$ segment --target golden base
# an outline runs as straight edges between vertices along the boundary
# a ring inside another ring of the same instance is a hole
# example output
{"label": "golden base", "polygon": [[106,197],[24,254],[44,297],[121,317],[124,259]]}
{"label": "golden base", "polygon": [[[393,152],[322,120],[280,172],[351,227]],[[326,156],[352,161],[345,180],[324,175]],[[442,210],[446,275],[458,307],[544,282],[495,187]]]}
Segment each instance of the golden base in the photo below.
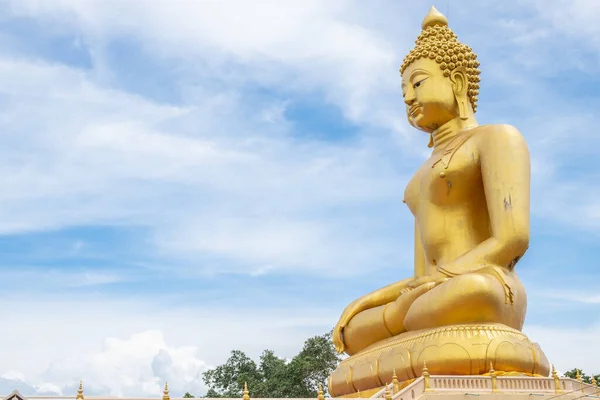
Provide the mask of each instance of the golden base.
{"label": "golden base", "polygon": [[507,371],[529,375],[548,376],[550,371],[548,360],[537,344],[533,343],[521,332],[501,324],[479,324],[477,325],[456,325],[426,330],[404,333],[395,337],[379,342],[344,360],[332,374],[329,381],[329,391],[333,397],[347,396],[359,392],[363,396],[363,392],[371,391],[391,382],[395,370],[399,382],[404,382],[419,377],[425,361],[431,375],[481,375],[489,372],[491,362],[496,371]]}

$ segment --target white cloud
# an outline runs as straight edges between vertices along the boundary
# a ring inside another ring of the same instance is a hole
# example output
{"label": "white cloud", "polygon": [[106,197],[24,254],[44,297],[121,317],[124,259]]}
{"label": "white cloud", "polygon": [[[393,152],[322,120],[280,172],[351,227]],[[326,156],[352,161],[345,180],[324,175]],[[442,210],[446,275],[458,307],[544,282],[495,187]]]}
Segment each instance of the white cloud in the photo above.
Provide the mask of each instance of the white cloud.
{"label": "white cloud", "polygon": [[4,395],[4,396],[17,390],[22,394],[26,393],[42,395],[60,395],[61,391],[60,387],[51,383],[43,383],[39,385],[28,385],[26,376],[21,372],[13,370],[9,370],[4,373],[0,374],[0,394]]}
{"label": "white cloud", "polygon": [[[192,3],[183,1],[167,4],[155,3],[151,8],[134,1],[123,1],[118,8],[108,9],[98,2],[61,1],[50,6],[38,1],[13,2],[11,10],[15,15],[35,16],[51,26],[58,21],[68,21],[84,35],[98,63],[102,64],[104,47],[108,41],[117,37],[136,38],[145,52],[166,60],[181,59],[195,67],[188,66],[193,76],[200,76],[220,82],[229,87],[253,84],[299,92],[324,91],[326,100],[340,106],[346,117],[354,121],[372,123],[397,131],[405,126],[403,116],[396,113],[400,102],[398,69],[400,60],[395,48],[399,37],[390,42],[374,25],[364,28],[359,20],[366,15],[353,15],[353,2],[335,0],[326,4],[316,1],[307,1],[291,5],[269,0],[251,4],[241,1],[223,3],[215,1]],[[407,13],[400,13],[398,26],[403,26]],[[407,38],[404,43],[408,49],[412,40]],[[387,101],[393,97],[394,103]]]}
{"label": "white cloud", "polygon": [[533,0],[531,2],[541,20],[550,25],[555,31],[559,32],[569,39],[573,39],[584,45],[581,50],[588,46],[598,48],[600,45],[600,28],[596,22],[600,12],[600,4],[593,0],[562,0],[554,1],[549,7],[549,3],[539,0]]}
{"label": "white cloud", "polygon": [[5,378],[2,376],[0,376],[0,393],[5,396],[11,393],[15,390],[19,390],[19,392],[24,393],[37,393],[37,389],[34,387],[29,385],[20,378],[9,377],[15,375],[12,373],[8,374],[9,378]]}
{"label": "white cloud", "polygon": [[[210,253],[242,261],[241,268],[278,268],[333,271],[337,268],[355,270],[369,257],[402,252],[380,243],[373,231],[373,221],[355,217],[327,217],[326,210],[333,208],[349,209],[366,204],[383,204],[409,219],[409,212],[400,207],[403,177],[381,159],[381,139],[360,142],[355,145],[325,145],[309,142],[299,143],[284,130],[272,137],[272,123],[244,120],[243,97],[213,95],[206,104],[184,107],[162,106],[128,94],[103,88],[93,83],[85,73],[65,67],[5,59],[0,65],[0,81],[7,96],[5,141],[7,157],[0,161],[0,184],[6,188],[0,197],[0,219],[3,233],[56,229],[77,225],[128,224],[147,227],[158,251],[186,256]],[[353,255],[347,254],[348,243],[358,237],[365,242]],[[41,110],[31,117],[29,109]]]}
{"label": "white cloud", "polygon": [[105,339],[101,350],[95,353],[83,353],[52,361],[48,369],[44,374],[45,379],[55,382],[66,382],[72,386],[81,379],[85,381],[87,391],[94,393],[103,393],[113,396],[133,396],[143,394],[152,397],[159,394],[165,382],[169,382],[172,390],[179,396],[187,391],[198,394],[205,391],[201,376],[207,365],[198,358],[198,348],[193,346],[169,348],[162,333],[158,331],[146,331],[131,335],[128,339],[110,338]]}
{"label": "white cloud", "polygon": [[10,370],[6,372],[5,372],[0,375],[0,378],[10,380],[25,382],[25,377],[23,373],[22,373],[18,371]]}

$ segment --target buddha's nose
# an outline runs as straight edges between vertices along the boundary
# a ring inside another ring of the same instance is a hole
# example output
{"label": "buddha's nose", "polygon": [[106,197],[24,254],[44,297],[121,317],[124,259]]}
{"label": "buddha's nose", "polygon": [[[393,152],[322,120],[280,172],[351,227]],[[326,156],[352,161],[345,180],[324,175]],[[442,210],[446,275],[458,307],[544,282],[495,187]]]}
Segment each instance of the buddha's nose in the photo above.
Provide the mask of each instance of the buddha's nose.
{"label": "buddha's nose", "polygon": [[404,96],[404,101],[407,106],[411,106],[415,101],[415,96],[411,94],[408,94]]}

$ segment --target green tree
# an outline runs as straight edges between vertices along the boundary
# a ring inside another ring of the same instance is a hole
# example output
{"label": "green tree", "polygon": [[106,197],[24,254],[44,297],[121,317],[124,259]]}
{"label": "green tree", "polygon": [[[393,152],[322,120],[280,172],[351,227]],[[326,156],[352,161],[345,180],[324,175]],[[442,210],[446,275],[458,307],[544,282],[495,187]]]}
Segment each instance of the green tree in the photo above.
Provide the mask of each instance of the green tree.
{"label": "green tree", "polygon": [[319,383],[323,384],[326,391],[327,381],[329,376],[337,366],[340,361],[340,357],[334,347],[331,338],[331,332],[325,335],[309,338],[305,343],[303,348],[299,354],[293,358],[289,365],[293,375],[300,384],[297,391],[298,395],[293,397],[300,397],[300,393],[303,393],[303,397],[314,397],[317,393],[317,388]]}
{"label": "green tree", "polygon": [[183,396],[183,398],[193,398],[196,397],[188,392],[186,392]]}
{"label": "green tree", "polygon": [[244,383],[248,384],[251,397],[291,398],[296,397],[316,397],[318,384],[322,383],[326,392],[326,382],[328,377],[340,361],[340,357],[332,344],[331,333],[310,338],[305,342],[302,350],[292,360],[288,361],[275,355],[272,350],[265,350],[260,357],[258,365],[241,351],[234,349],[226,363],[207,371],[203,375],[204,382],[209,388],[206,397],[228,397],[237,398],[242,396]]}
{"label": "green tree", "polygon": [[255,362],[240,350],[233,350],[229,358],[226,363],[203,373],[203,377],[204,383],[210,388],[205,397],[228,397],[233,398],[242,396],[244,382],[253,387],[261,382],[261,375]]}
{"label": "green tree", "polygon": [[[564,373],[564,376],[569,378],[576,379],[577,375],[578,370],[579,371],[582,381],[585,383],[591,384],[592,380],[592,376],[589,376],[586,374],[580,369],[575,368],[573,369],[568,371]],[[598,375],[593,375],[593,377],[600,385],[600,374],[596,374]]]}

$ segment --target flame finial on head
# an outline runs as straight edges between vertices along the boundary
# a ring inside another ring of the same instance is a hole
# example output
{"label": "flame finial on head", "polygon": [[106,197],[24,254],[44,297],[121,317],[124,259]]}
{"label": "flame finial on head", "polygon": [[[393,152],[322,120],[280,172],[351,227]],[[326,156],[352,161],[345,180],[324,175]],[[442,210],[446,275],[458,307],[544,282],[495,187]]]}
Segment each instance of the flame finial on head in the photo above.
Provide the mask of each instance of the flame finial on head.
{"label": "flame finial on head", "polygon": [[422,29],[424,30],[428,27],[436,25],[443,25],[448,26],[448,19],[433,6],[432,5],[428,13],[425,17],[422,23]]}

